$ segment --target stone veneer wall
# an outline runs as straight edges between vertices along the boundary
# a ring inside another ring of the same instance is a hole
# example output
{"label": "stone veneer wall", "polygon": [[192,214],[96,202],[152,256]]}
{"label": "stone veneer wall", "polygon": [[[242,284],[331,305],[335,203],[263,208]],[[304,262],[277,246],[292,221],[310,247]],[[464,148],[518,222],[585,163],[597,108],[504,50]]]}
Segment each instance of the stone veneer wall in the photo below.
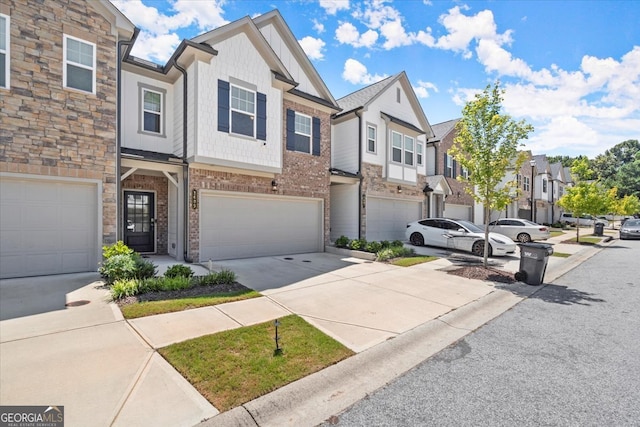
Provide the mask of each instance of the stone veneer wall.
{"label": "stone veneer wall", "polygon": [[[123,193],[128,190],[139,191],[153,191],[155,194],[155,212],[156,224],[155,223],[156,254],[168,254],[168,181],[166,177],[159,177],[146,175],[134,174],[126,178],[122,184]],[[123,195],[121,199],[122,201],[120,208],[124,212],[126,200]]]}
{"label": "stone veneer wall", "polygon": [[[0,121],[2,125],[0,136],[0,171],[37,175],[97,179],[103,183],[103,243],[113,243],[116,237],[116,39],[111,30],[111,24],[85,0],[3,0],[0,11],[10,16],[10,90],[0,89]],[[63,88],[63,34],[70,35],[96,44],[96,95]]]}
{"label": "stone veneer wall", "polygon": [[[328,113],[288,101],[284,101],[283,112],[286,117],[286,108],[293,109],[301,113],[321,118],[321,156],[315,156],[286,150],[286,143],[283,139],[283,162],[282,173],[276,174],[274,178],[260,177],[235,173],[213,171],[197,168],[189,168],[189,198],[192,191],[201,189],[223,191],[263,194],[274,194],[297,197],[318,198],[324,200],[324,235],[325,245],[329,243],[330,219],[329,215],[330,205],[329,189],[330,183],[330,117]],[[189,255],[196,262],[199,258],[199,211],[189,208]],[[276,180],[278,189],[274,192],[271,186],[272,179]],[[282,134],[286,135],[286,127]]]}

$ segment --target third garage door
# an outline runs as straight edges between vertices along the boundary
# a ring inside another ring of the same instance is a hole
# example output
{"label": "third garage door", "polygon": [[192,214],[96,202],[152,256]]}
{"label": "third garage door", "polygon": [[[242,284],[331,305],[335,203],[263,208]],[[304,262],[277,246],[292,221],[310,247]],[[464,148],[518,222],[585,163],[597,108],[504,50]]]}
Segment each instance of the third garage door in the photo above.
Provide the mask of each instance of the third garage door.
{"label": "third garage door", "polygon": [[372,197],[367,197],[366,208],[366,238],[368,241],[397,240],[404,240],[406,227],[407,223],[421,219],[422,203],[411,201],[380,198]]}
{"label": "third garage door", "polygon": [[244,194],[210,193],[203,192],[201,198],[200,223],[200,261],[255,257],[323,251],[323,204],[321,199],[310,199],[279,196]]}

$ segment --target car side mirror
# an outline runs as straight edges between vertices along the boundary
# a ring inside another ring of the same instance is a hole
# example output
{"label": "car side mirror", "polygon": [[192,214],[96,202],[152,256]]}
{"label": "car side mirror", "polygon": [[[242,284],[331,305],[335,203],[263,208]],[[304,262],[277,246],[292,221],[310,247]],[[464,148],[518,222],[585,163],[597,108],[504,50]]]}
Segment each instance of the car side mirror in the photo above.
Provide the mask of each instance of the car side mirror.
{"label": "car side mirror", "polygon": [[460,232],[465,233],[467,232],[465,229],[461,228],[460,228],[456,231]]}

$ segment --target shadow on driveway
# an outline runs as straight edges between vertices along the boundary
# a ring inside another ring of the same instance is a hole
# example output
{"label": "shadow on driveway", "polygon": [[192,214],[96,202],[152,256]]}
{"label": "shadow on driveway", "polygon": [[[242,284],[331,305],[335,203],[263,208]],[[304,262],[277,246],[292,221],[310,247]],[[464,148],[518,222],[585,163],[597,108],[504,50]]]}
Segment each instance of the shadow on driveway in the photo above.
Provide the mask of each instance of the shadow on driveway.
{"label": "shadow on driveway", "polygon": [[606,300],[596,298],[594,294],[565,286],[552,284],[545,284],[540,286],[526,285],[521,286],[507,285],[497,285],[496,287],[501,289],[510,291],[516,295],[527,298],[533,299],[533,298],[541,300],[545,302],[564,305],[571,305],[575,304],[588,306],[594,303],[606,302]]}

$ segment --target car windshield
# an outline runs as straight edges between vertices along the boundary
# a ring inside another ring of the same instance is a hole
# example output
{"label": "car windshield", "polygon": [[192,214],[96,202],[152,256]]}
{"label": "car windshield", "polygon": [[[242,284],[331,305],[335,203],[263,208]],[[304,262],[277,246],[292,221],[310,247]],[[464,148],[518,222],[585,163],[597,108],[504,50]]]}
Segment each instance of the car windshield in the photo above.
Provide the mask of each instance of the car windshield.
{"label": "car windshield", "polygon": [[538,226],[539,224],[532,222],[531,221],[522,219],[523,220],[519,220],[522,221],[525,225],[529,225]]}
{"label": "car windshield", "polygon": [[468,231],[477,233],[481,233],[484,231],[483,230],[474,224],[468,221],[462,220],[457,220],[456,222],[466,228],[467,228]]}
{"label": "car windshield", "polygon": [[627,220],[624,225],[627,226],[640,226],[640,220],[638,219],[634,219],[632,220]]}

